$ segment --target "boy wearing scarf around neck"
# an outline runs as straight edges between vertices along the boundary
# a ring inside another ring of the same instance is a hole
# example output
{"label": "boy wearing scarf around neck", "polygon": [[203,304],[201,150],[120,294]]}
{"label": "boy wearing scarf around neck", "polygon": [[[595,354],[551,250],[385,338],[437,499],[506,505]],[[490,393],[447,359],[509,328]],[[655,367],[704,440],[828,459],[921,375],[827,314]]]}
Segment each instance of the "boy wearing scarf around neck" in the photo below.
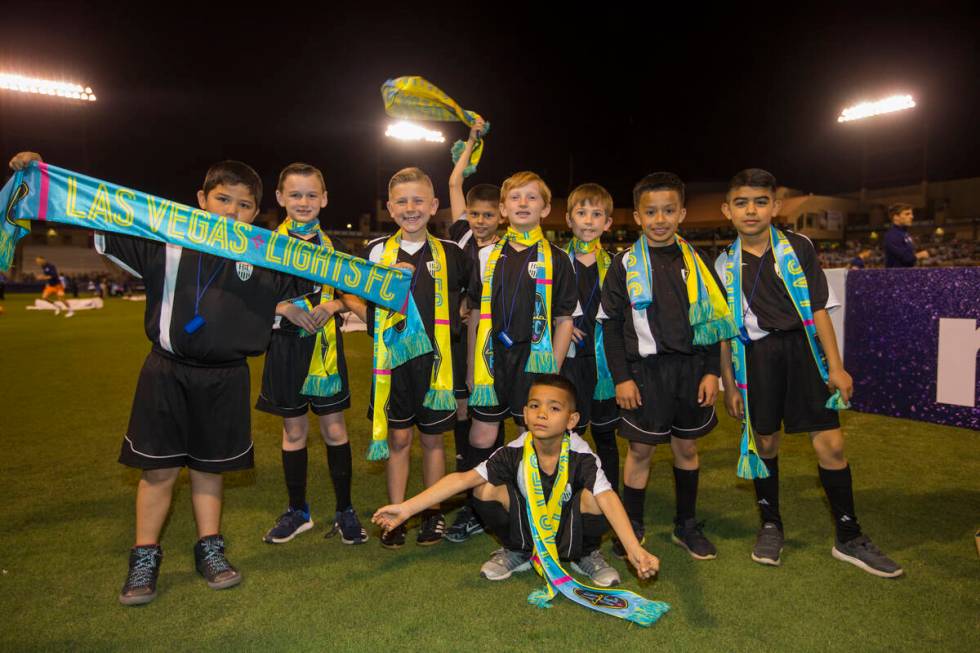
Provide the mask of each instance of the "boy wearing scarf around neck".
{"label": "boy wearing scarf around neck", "polygon": [[[719,341],[734,336],[734,328],[721,286],[699,252],[676,234],[685,216],[683,182],[673,173],[661,172],[646,176],[633,187],[634,219],[641,229],[641,236],[631,248],[615,256],[602,289],[602,313],[605,350],[615,386],[616,401],[621,410],[619,434],[630,442],[623,473],[623,501],[638,538],[643,542],[645,494],[653,451],[657,444],[669,444],[673,454],[676,508],[672,541],[688,551],[695,560],[715,559],[717,550],[704,534],[695,516],[699,477],[698,439],[710,433],[718,423],[714,409],[719,377]],[[614,543],[614,551],[621,556],[623,547]]]}
{"label": "boy wearing scarf around neck", "polygon": [[753,480],[762,522],[751,557],[757,563],[778,566],[783,545],[783,524],[779,510],[778,457],[780,426],[787,433],[809,433],[818,461],[818,473],[835,520],[836,542],[831,555],[878,577],[902,576],[903,569],[879,550],[862,531],[855,515],[851,473],[845,455],[838,411],[848,407],[854,384],[842,363],[828,311],[839,304],[830,292],[813,246],[807,238],[771,225],[780,207],[775,177],[762,169],[746,169],[732,178],[722,211],[738,232],[738,239],[717,258],[714,268],[725,278],[728,301],[739,335],[721,347],[726,409],[732,417],[742,420],[742,437],[738,476]]}
{"label": "boy wearing scarf around neck", "polygon": [[660,561],[644,549],[634,535],[623,507],[604,474],[597,457],[574,431],[579,417],[575,402],[576,390],[570,381],[556,374],[540,374],[531,382],[527,403],[522,412],[528,430],[469,471],[450,474],[425,491],[407,501],[379,508],[371,520],[385,529],[395,528],[413,515],[460,492],[472,489],[475,503],[488,529],[499,537],[503,545],[480,570],[483,577],[498,581],[534,567],[546,580],[546,589],[532,591],[527,602],[538,607],[550,607],[550,600],[559,593],[581,605],[648,626],[669,609],[666,604],[647,600],[629,591],[600,589],[620,582],[616,573],[591,578],[597,587],[582,586],[563,569],[562,562],[570,560],[572,570],[589,575],[582,562],[599,547],[602,535],[612,526],[621,539],[628,556],[641,579],[656,577]]}
{"label": "boy wearing scarf around neck", "polygon": [[577,391],[576,402],[581,416],[575,430],[580,435],[584,435],[586,429],[590,429],[603,470],[615,492],[619,481],[619,454],[615,434],[619,421],[619,411],[615,401],[615,388],[606,358],[603,342],[603,326],[596,319],[600,306],[602,285],[612,261],[612,256],[601,245],[600,236],[609,230],[612,224],[613,200],[607,190],[598,184],[588,183],[575,188],[568,197],[566,221],[574,236],[566,247],[575,274],[579,303],[583,314],[574,318],[573,342],[562,368],[562,375],[571,380]]}
{"label": "boy wearing scarf around neck", "polygon": [[[326,447],[328,467],[336,498],[332,535],[339,532],[344,544],[360,544],[367,540],[367,534],[360,524],[351,502],[352,456],[343,411],[350,407],[350,394],[340,325],[336,316],[346,311],[341,294],[328,286],[296,301],[280,303],[264,365],[261,393],[255,408],[283,418],[282,461],[289,504],[287,509],[263,538],[266,543],[282,544],[313,528],[313,522],[306,496],[308,458],[307,441],[309,426],[307,410],[317,415],[321,435]],[[322,172],[309,164],[293,163],[280,173],[275,199],[288,215],[277,229],[278,233],[332,247],[338,251],[347,252],[345,245],[321,231],[318,215],[329,201]]]}
{"label": "boy wearing scarf around neck", "polygon": [[[453,350],[460,346],[460,299],[471,278],[471,263],[455,242],[434,238],[427,230],[428,220],[439,209],[430,178],[419,168],[406,168],[395,173],[389,183],[387,208],[399,229],[393,236],[377,238],[368,244],[362,256],[373,262],[404,267],[413,271],[411,302],[403,319],[402,315],[358,301],[350,301],[351,308],[364,320],[375,342],[372,394],[368,415],[372,420],[372,444],[367,457],[372,460],[387,459],[386,470],[389,501],[404,501],[410,467],[410,454],[414,428],[418,427],[422,446],[423,484],[429,488],[445,475],[445,458],[442,434],[454,428],[458,396],[465,396],[465,375],[454,368]],[[416,541],[423,546],[439,543],[445,530],[445,518],[437,506],[424,511]],[[403,524],[382,534],[381,546],[396,549],[405,544],[406,528]],[[397,335],[403,350],[387,349]]]}
{"label": "boy wearing scarf around neck", "polygon": [[[481,117],[474,124],[449,179],[449,191],[452,221],[449,231],[450,238],[456,242],[475,266],[479,266],[479,251],[483,248],[494,244],[500,239],[497,232],[502,221],[499,210],[500,188],[491,184],[478,184],[470,188],[464,195],[463,186],[464,175],[473,149],[486,124]],[[466,397],[457,399],[457,420],[454,430],[456,457],[456,471],[465,471],[468,467],[468,455],[470,422]],[[453,524],[446,530],[445,539],[450,542],[460,543],[483,531],[483,526],[476,517],[468,500],[457,514]],[[465,300],[460,308],[464,325],[461,345],[456,351],[459,357],[455,367],[465,373],[467,365],[467,327],[469,308]],[[503,446],[504,427],[500,422],[495,447]]]}
{"label": "boy wearing scarf around neck", "polygon": [[574,274],[567,254],[544,238],[541,222],[550,212],[551,191],[541,178],[533,172],[520,172],[505,180],[501,189],[500,212],[509,222],[509,229],[495,245],[479,250],[480,265],[475,267],[468,291],[468,300],[471,311],[468,325],[469,365],[467,382],[471,390],[469,404],[472,419],[468,467],[472,469],[488,458],[494,449],[500,423],[511,417],[521,426],[529,386],[537,374],[559,372],[570,344],[573,327],[572,320],[578,305]]}

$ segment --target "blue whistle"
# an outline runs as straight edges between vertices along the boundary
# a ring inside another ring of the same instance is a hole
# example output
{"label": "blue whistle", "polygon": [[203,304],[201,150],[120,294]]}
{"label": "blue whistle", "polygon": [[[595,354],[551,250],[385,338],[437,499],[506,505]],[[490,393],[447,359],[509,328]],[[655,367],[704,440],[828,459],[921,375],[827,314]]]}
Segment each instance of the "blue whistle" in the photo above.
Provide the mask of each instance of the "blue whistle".
{"label": "blue whistle", "polygon": [[510,336],[508,335],[506,331],[500,331],[497,335],[497,339],[502,343],[505,348],[509,349],[514,343]]}
{"label": "blue whistle", "polygon": [[193,334],[206,324],[205,320],[201,315],[197,314],[187,323],[185,324],[184,329],[185,333],[189,334]]}

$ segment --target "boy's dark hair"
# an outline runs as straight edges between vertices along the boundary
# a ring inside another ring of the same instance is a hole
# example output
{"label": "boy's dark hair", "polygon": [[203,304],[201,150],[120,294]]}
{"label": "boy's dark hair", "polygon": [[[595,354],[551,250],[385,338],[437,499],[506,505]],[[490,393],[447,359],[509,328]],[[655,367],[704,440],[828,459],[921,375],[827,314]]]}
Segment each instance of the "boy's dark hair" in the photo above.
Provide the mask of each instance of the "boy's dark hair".
{"label": "boy's dark hair", "polygon": [[574,385],[566,378],[557,374],[552,374],[542,374],[536,377],[529,386],[529,392],[536,386],[545,386],[557,388],[565,391],[568,396],[572,410],[576,410],[576,390]]}
{"label": "boy's dark hair", "polygon": [[497,205],[500,201],[500,188],[494,185],[482,183],[484,184],[478,184],[470,188],[465,197],[466,205],[470,206],[474,203],[480,201],[488,202]]}
{"label": "boy's dark hair", "polygon": [[210,167],[205,178],[203,190],[206,197],[217,185],[244,185],[249,189],[255,200],[257,209],[261,204],[262,194],[262,182],[255,170],[243,162],[231,160],[227,160],[215,164]]}
{"label": "boy's dark hair", "polygon": [[888,206],[888,215],[890,220],[893,220],[895,216],[901,213],[906,210],[913,210],[912,205],[905,203],[896,203]]}
{"label": "boy's dark hair", "polygon": [[771,173],[765,170],[756,168],[750,168],[738,172],[730,181],[728,187],[729,191],[740,187],[761,188],[766,189],[775,194],[777,190],[777,180]]}
{"label": "boy's dark hair", "polygon": [[300,162],[288,164],[281,172],[278,179],[277,189],[281,191],[287,177],[291,175],[310,176],[316,176],[320,182],[322,190],[326,191],[326,187],[323,175],[319,169],[312,165]]}
{"label": "boy's dark hair", "polygon": [[671,190],[675,191],[679,194],[681,205],[685,204],[685,186],[683,182],[676,174],[668,172],[656,172],[647,175],[638,182],[636,184],[633,189],[633,199],[634,209],[638,209],[642,195],[647,192],[661,190]]}

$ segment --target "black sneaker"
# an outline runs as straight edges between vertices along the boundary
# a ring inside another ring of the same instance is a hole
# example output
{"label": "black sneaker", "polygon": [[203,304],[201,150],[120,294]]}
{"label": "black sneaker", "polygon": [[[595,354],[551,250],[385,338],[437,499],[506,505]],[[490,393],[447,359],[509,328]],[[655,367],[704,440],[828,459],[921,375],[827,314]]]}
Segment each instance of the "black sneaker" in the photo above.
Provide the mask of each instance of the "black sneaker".
{"label": "black sneaker", "polygon": [[278,519],[274,527],[267,532],[263,539],[264,542],[278,544],[289,542],[296,536],[313,528],[314,524],[311,518],[308,503],[302,510],[289,507]]}
{"label": "black sneaker", "polygon": [[442,539],[445,532],[445,516],[440,512],[434,512],[422,518],[416,541],[419,546],[430,546],[439,543]]}
{"label": "black sneaker", "polygon": [[672,535],[672,541],[676,544],[687,550],[691,557],[697,560],[708,560],[716,558],[717,551],[714,545],[704,536],[703,531],[704,522],[698,522],[692,518],[680,525],[676,525]]}
{"label": "black sneaker", "polygon": [[157,545],[133,547],[130,552],[128,577],[119,596],[120,603],[129,606],[147,604],[156,598],[156,584],[163,555],[161,547]]}
{"label": "black sneaker", "polygon": [[453,543],[461,543],[473,536],[484,532],[483,525],[469,506],[464,506],[459,510],[453,523],[445,532],[444,539]]}
{"label": "black sneaker", "polygon": [[380,541],[382,546],[389,549],[397,549],[405,545],[406,537],[406,528],[404,524],[400,524],[400,525],[390,530],[383,532]]}
{"label": "black sneaker", "polygon": [[342,543],[351,545],[365,543],[369,538],[367,532],[362,526],[353,507],[349,507],[345,510],[336,512],[333,529],[324,536],[328,538],[340,533]]}
{"label": "black sneaker", "polygon": [[194,551],[196,569],[206,580],[209,587],[216,590],[233,587],[241,582],[242,576],[227,560],[224,554],[225,544],[223,537],[219,534],[203,537],[195,544]]}
{"label": "black sneaker", "polygon": [[780,555],[783,548],[784,536],[777,524],[770,522],[765,522],[758,532],[756,541],[751,554],[751,559],[756,562],[761,564],[775,566],[780,566],[781,562]]}
{"label": "black sneaker", "polygon": [[[615,557],[624,561],[628,557],[625,549],[620,540],[614,537],[612,547],[612,551]],[[645,543],[645,528],[643,524],[632,520],[629,521],[633,529],[634,534],[641,545]]]}
{"label": "black sneaker", "polygon": [[864,534],[845,543],[837,542],[832,551],[833,557],[839,560],[848,562],[873,575],[885,578],[894,578],[903,575],[904,571],[898,564],[889,558]]}

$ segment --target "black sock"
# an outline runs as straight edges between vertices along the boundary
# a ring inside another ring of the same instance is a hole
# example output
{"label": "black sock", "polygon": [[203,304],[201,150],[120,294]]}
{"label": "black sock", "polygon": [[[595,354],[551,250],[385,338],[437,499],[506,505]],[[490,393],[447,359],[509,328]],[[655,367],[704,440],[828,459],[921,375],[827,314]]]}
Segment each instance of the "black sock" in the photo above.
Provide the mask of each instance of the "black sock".
{"label": "black sock", "polygon": [[639,524],[643,523],[646,488],[638,489],[627,486],[624,482],[623,489],[623,501],[626,512],[631,521]]}
{"label": "black sock", "polygon": [[782,532],[783,526],[779,509],[779,475],[778,456],[768,459],[763,459],[770,473],[769,477],[753,479],[762,525],[768,522],[776,524]]}
{"label": "black sock", "polygon": [[285,482],[289,498],[289,507],[296,510],[304,510],[306,505],[306,490],[308,453],[307,448],[294,451],[282,450],[282,458]]}
{"label": "black sock", "polygon": [[497,437],[494,444],[494,449],[504,446],[505,440],[505,423],[502,421],[498,423],[498,430]]}
{"label": "black sock", "polygon": [[602,536],[609,530],[609,525],[607,519],[602,515],[598,515],[582,513],[582,534],[581,553],[583,557],[587,556],[596,550],[600,548]]}
{"label": "black sock", "polygon": [[457,472],[467,471],[466,463],[467,461],[467,450],[469,446],[469,434],[471,423],[470,419],[456,421],[454,428],[455,453],[456,469]]}
{"label": "black sock", "polygon": [[327,460],[329,471],[335,494],[336,502],[336,511],[341,512],[351,507],[352,460],[351,447],[349,442],[339,445],[327,445]]}
{"label": "black sock", "polygon": [[699,475],[699,469],[691,470],[684,470],[674,466],[673,470],[675,483],[675,490],[676,510],[675,523],[680,526],[688,520],[695,518]]}
{"label": "black sock", "polygon": [[829,502],[835,523],[837,541],[843,543],[851,540],[861,535],[861,529],[855,514],[853,495],[851,471],[849,465],[840,470],[828,470],[818,466],[819,476]]}
{"label": "black sock", "polygon": [[596,446],[596,453],[601,463],[602,469],[614,492],[617,491],[619,484],[619,451],[616,442],[615,430],[604,433],[593,433],[592,436]]}
{"label": "black sock", "polygon": [[497,447],[481,448],[470,445],[467,450],[468,456],[466,463],[468,471],[476,468],[481,463],[488,459],[492,453],[496,450]]}

